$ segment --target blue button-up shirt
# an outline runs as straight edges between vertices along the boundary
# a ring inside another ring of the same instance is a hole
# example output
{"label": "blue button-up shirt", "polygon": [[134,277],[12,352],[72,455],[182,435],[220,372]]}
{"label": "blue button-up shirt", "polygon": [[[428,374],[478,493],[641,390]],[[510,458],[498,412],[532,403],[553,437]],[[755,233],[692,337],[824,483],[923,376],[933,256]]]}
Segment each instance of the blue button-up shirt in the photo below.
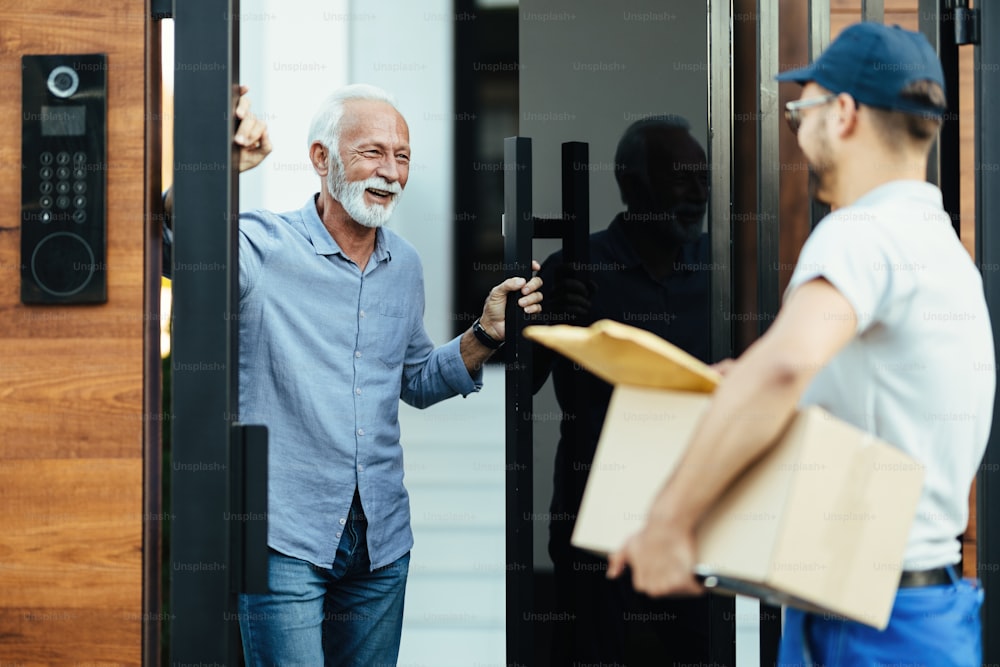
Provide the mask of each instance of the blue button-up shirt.
{"label": "blue button-up shirt", "polygon": [[342,252],[319,218],[313,198],[300,210],[279,214],[259,210],[241,215],[239,337],[240,421],[269,427],[268,543],[279,552],[330,568],[357,487],[368,522],[367,537],[372,570],[387,565],[409,551],[413,544],[408,496],[403,484],[403,461],[398,418],[399,399],[420,408],[457,394],[466,395],[481,388],[481,374],[471,378],[459,354],[459,337],[436,349],[423,327],[424,291],[422,268],[416,249],[390,230],[378,229],[375,251],[363,271]]}

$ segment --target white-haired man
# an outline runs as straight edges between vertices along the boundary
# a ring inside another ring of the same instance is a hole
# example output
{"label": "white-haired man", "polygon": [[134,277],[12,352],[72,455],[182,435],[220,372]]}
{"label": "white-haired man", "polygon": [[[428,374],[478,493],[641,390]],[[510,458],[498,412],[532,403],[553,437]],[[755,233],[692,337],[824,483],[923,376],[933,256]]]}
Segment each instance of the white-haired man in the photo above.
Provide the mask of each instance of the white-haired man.
{"label": "white-haired man", "polygon": [[[503,343],[505,306],[509,292],[520,292],[518,303],[528,314],[540,311],[540,279],[511,278],[491,289],[480,319],[462,335],[435,349],[423,326],[424,294],[422,267],[414,247],[384,227],[407,183],[410,155],[408,127],[389,94],[372,86],[352,85],[336,91],[317,111],[309,132],[309,157],[322,187],[300,210],[278,214],[262,210],[244,214],[240,218],[240,419],[269,427],[269,594],[240,596],[240,621],[246,660],[251,665],[395,665],[399,647],[405,585],[412,538],[397,415],[400,398],[420,408],[457,394],[467,395],[481,388],[481,365]],[[235,140],[251,152],[266,136],[261,125]]]}

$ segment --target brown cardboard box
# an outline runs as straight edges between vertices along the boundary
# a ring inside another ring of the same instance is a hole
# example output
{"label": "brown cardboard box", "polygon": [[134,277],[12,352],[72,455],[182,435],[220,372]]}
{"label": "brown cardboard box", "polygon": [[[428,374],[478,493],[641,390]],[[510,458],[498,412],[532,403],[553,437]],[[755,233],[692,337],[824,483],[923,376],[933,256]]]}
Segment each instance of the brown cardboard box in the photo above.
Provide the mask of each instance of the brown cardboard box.
{"label": "brown cardboard box", "polygon": [[[847,617],[880,629],[887,625],[898,582],[904,549],[923,482],[923,467],[895,448],[839,420],[816,406],[799,411],[775,447],[742,474],[704,519],[698,533],[698,573],[717,591],[750,595],[772,602]],[[613,552],[644,524],[648,508],[678,462],[720,377],[694,358],[652,334],[616,322],[602,321],[588,328],[563,326],[529,327],[526,335],[563,353],[616,386],[606,418],[573,535],[573,545],[602,554]]]}

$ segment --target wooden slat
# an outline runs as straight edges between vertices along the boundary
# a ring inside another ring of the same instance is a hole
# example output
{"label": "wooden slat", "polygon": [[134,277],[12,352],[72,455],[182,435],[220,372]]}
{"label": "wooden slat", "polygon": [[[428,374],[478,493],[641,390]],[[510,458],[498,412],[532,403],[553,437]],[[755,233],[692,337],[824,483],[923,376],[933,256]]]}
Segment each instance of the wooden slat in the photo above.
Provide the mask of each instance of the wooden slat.
{"label": "wooden slat", "polygon": [[[138,646],[133,640],[138,631],[143,618],[130,608],[111,608],[106,606],[98,609],[86,610],[63,608],[20,610],[0,608],[0,644],[4,657],[3,664],[21,667],[45,667],[53,665],[140,665]],[[102,627],[102,633],[95,635],[91,629],[94,625]],[[86,656],[86,661],[81,661],[81,656]]]}
{"label": "wooden slat", "polygon": [[970,493],[969,506],[969,521],[967,529],[965,533],[962,537],[962,574],[966,577],[975,578],[978,576],[977,567],[977,560],[976,537],[977,533],[976,510],[976,487],[974,482]]}
{"label": "wooden slat", "polygon": [[[157,416],[143,416],[142,381],[144,192],[145,58],[146,2],[131,0],[106,0],[100,3],[81,3],[74,0],[0,0],[0,128],[0,664],[34,665],[87,664],[141,664],[141,550],[144,519],[142,505],[143,424]],[[21,54],[106,53],[108,58],[107,254],[108,304],[86,306],[25,306],[20,303]]]}
{"label": "wooden slat", "polygon": [[[910,12],[915,14],[918,10],[918,0],[884,0],[884,6],[886,14],[891,12],[902,13]],[[850,12],[860,16],[861,0],[830,0],[831,14],[838,13]]]}
{"label": "wooden slat", "polygon": [[0,596],[0,608],[46,608],[63,607],[100,609],[108,606],[139,611],[139,590],[134,579],[141,559],[141,460],[112,459],[0,460],[0,577],[3,592]]}
{"label": "wooden slat", "polygon": [[0,460],[26,458],[141,457],[141,429],[144,419],[158,420],[159,414],[143,415],[141,398],[141,339],[74,339],[68,338],[0,339],[0,374],[4,378],[0,393]]}

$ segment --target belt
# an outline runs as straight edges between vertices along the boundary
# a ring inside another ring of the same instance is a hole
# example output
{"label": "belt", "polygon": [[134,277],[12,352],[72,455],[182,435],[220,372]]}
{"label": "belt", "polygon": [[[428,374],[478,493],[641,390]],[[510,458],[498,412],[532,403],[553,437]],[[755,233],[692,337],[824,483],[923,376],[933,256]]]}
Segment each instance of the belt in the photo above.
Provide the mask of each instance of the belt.
{"label": "belt", "polygon": [[933,569],[918,571],[903,571],[900,578],[899,587],[906,588],[946,585],[950,584],[954,581],[951,567],[942,567]]}

